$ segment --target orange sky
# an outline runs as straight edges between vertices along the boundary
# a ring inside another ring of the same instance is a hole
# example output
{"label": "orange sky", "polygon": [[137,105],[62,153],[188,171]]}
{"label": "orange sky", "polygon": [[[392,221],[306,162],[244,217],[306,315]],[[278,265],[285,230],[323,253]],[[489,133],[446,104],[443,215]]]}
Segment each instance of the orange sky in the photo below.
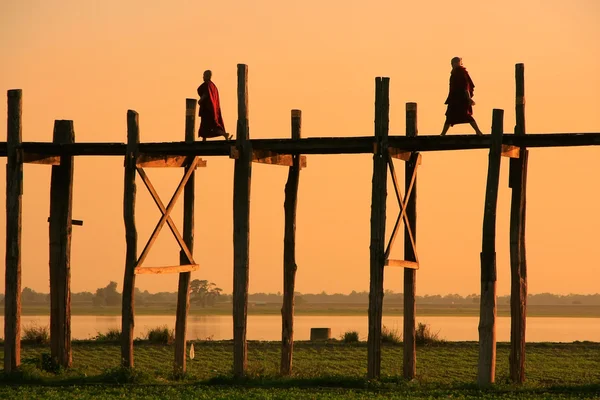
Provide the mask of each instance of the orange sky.
{"label": "orange sky", "polygon": [[[438,134],[443,124],[451,56],[461,55],[475,83],[475,117],[486,134],[490,131],[492,108],[505,108],[505,132],[511,132],[514,125],[514,63],[526,63],[527,132],[600,132],[600,3],[595,0],[467,1],[433,1],[407,2],[321,1],[145,1],[15,0],[0,2],[0,88],[3,93],[12,88],[24,89],[23,136],[24,141],[51,141],[54,119],[73,119],[77,141],[126,141],[126,109],[139,111],[142,141],[176,141],[184,139],[184,98],[195,97],[203,69],[211,68],[220,91],[226,127],[233,133],[236,122],[236,63],[249,64],[250,133],[253,138],[289,137],[290,108],[303,110],[303,137],[373,135],[374,77],[391,77],[390,134],[405,134],[404,103],[418,101],[419,134]],[[527,255],[530,292],[598,293],[600,148],[573,149],[533,149],[530,154],[528,186]],[[307,169],[301,172],[297,228],[298,292],[368,290],[369,273],[369,232],[372,156],[309,156]],[[487,151],[425,153],[419,176],[418,231],[418,294],[478,293],[483,206],[487,168]],[[113,280],[122,285],[125,243],[122,214],[123,158],[77,158],[76,162],[73,217],[85,221],[84,227],[73,227],[72,290],[92,290]],[[208,167],[197,174],[195,257],[202,267],[192,278],[212,280],[229,293],[232,289],[232,218],[233,162],[225,158],[208,158]],[[287,168],[254,164],[252,173],[250,292],[282,290],[283,198]],[[23,203],[23,287],[48,292],[48,224],[50,167],[26,164]],[[498,294],[509,294],[508,225],[511,194],[507,186],[508,161],[503,158],[498,208],[497,248]],[[137,220],[140,252],[159,217],[159,212],[138,179]],[[178,263],[178,247],[166,228],[148,257],[147,266],[172,265]],[[149,170],[149,174],[166,202],[183,172],[176,170]],[[177,276],[138,276],[137,287],[154,291],[176,291]],[[402,269],[387,269],[384,288],[402,292]],[[397,207],[391,185],[388,189],[388,236],[396,216]],[[449,133],[471,132],[470,126],[454,127]],[[0,230],[0,253],[4,254],[5,228]],[[393,259],[403,256],[399,244],[392,253]],[[6,115],[6,100],[0,102],[0,115]],[[180,206],[175,211],[175,221],[181,222]],[[5,212],[0,213],[0,226],[5,226]]]}

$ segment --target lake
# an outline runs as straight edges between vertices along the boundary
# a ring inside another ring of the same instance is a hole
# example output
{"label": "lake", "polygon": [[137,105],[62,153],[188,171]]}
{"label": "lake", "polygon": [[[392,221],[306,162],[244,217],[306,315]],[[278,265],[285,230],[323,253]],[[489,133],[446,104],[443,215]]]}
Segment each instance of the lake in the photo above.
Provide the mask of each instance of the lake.
{"label": "lake", "polygon": [[[557,342],[590,341],[600,342],[600,318],[564,318],[532,317],[527,320],[526,341],[531,342]],[[296,316],[295,321],[295,340],[309,340],[311,327],[331,327],[332,338],[338,338],[347,330],[358,330],[361,340],[366,340],[368,332],[367,316]],[[440,338],[450,341],[478,341],[478,317],[463,317],[431,316],[417,319],[417,322],[429,324],[434,332],[439,332]],[[198,339],[227,340],[233,337],[233,322],[231,316],[189,316],[188,321],[188,340]],[[111,328],[120,328],[121,316],[77,316],[72,316],[72,339],[88,339]],[[272,315],[266,316],[249,315],[248,320],[247,339],[272,341],[281,339],[281,317]],[[166,325],[173,330],[175,324],[175,316],[144,316],[136,316],[135,337],[141,337],[151,328]],[[510,340],[510,317],[497,317],[497,341],[507,342]],[[21,316],[22,326],[39,325],[49,325],[49,316]],[[383,316],[383,324],[387,327],[402,332],[403,323],[402,316]],[[4,319],[0,317],[0,325],[3,333]]]}

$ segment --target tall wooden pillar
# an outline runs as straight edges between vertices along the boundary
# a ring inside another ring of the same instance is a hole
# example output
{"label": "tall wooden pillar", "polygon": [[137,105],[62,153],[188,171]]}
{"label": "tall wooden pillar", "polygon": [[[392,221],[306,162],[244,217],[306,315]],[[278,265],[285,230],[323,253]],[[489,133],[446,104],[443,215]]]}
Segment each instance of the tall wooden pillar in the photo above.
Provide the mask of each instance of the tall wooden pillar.
{"label": "tall wooden pillar", "polygon": [[[184,272],[179,274],[178,294],[175,334],[175,373],[186,373],[186,339],[187,321],[190,299],[190,290],[191,272]],[[193,254],[194,230],[195,175],[195,172],[192,172],[190,177],[185,186],[184,193],[183,238],[190,252]],[[185,141],[192,144],[195,140],[195,131],[196,99],[186,99]],[[189,260],[185,253],[182,249],[180,252],[180,265],[184,265],[191,264],[193,260]],[[187,171],[189,167],[184,170]]]}
{"label": "tall wooden pillar", "polygon": [[[403,374],[406,379],[414,379],[416,376],[416,336],[415,332],[416,324],[416,269],[408,268],[404,268],[404,321],[403,325],[404,329],[403,350]],[[412,235],[416,244],[417,236],[417,213],[416,209],[417,193],[417,178],[415,178],[411,194],[408,200],[406,208],[406,215],[412,230]],[[416,137],[418,133],[417,128],[417,103],[406,103],[406,135],[409,137]],[[410,159],[406,164],[405,169],[405,193],[409,192],[411,179],[417,166],[419,152],[412,152]],[[406,224],[405,223],[404,246],[404,260],[417,262],[416,257]]]}
{"label": "tall wooden pillar", "polygon": [[[71,250],[72,216],[73,156],[60,155],[60,165],[52,166],[50,198],[50,219],[49,228],[50,250],[49,258],[50,280],[50,304],[51,308],[50,321],[51,355],[54,361],[64,368],[70,367],[72,363],[71,340],[71,307],[70,284],[70,256]],[[74,134],[73,121],[65,120],[56,120],[54,127],[53,142],[57,144],[65,144],[74,143]]]}
{"label": "tall wooden pillar", "polygon": [[128,110],[127,117],[127,152],[125,158],[124,201],[124,219],[126,235],[126,249],[125,266],[122,301],[122,319],[121,352],[122,366],[131,368],[134,366],[133,344],[134,334],[134,304],[135,270],[137,259],[137,232],[135,220],[136,185],[136,165],[140,137],[138,113],[132,110]]}
{"label": "tall wooden pillar", "polygon": [[7,91],[8,102],[7,131],[6,201],[6,246],[5,269],[5,294],[4,317],[4,372],[8,373],[19,367],[21,363],[20,351],[21,281],[21,234],[23,179],[23,160],[20,149],[22,137],[22,125],[21,121],[22,109],[22,93],[20,89]]}
{"label": "tall wooden pillar", "polygon": [[[511,347],[509,359],[511,381],[518,383],[523,383],[525,379],[526,312],[527,296],[527,271],[525,241],[526,202],[526,191],[528,152],[525,147],[520,147],[519,158],[510,158],[509,181],[509,186],[512,190],[510,228],[511,295]],[[516,88],[516,118],[515,135],[525,135],[525,104],[524,81],[524,64],[516,64],[515,70]]]}
{"label": "tall wooden pillar", "polygon": [[377,77],[376,81],[375,118],[375,136],[373,162],[371,219],[370,248],[370,284],[368,318],[368,359],[367,374],[369,379],[379,378],[381,363],[381,336],[383,297],[384,293],[383,286],[385,255],[385,233],[387,185],[388,141],[389,115],[389,78]]}
{"label": "tall wooden pillar", "polygon": [[248,107],[248,66],[243,64],[238,64],[237,68],[238,80],[238,115],[236,141],[236,149],[239,157],[235,160],[234,175],[233,222],[234,230],[233,234],[234,244],[234,276],[233,301],[234,373],[236,377],[244,377],[247,366],[247,343],[246,339],[247,325],[247,311],[249,276],[249,236],[251,171],[252,149],[249,134]]}
{"label": "tall wooden pillar", "polygon": [[[297,198],[299,182],[300,164],[300,155],[298,154],[293,156],[293,164],[289,169],[287,182],[285,188],[284,212],[285,216],[284,243],[284,289],[282,311],[282,347],[280,371],[282,375],[289,375],[292,370],[293,347],[294,305],[295,278],[297,269],[296,260],[296,220]],[[301,110],[292,110],[291,115],[291,131],[292,139],[301,139]]]}
{"label": "tall wooden pillar", "polygon": [[500,171],[503,129],[503,117],[504,111],[499,109],[493,109],[492,132],[486,190],[483,227],[481,261],[481,292],[480,307],[479,340],[478,383],[480,387],[490,386],[495,380],[496,346],[496,254],[495,250],[496,228],[496,214]]}

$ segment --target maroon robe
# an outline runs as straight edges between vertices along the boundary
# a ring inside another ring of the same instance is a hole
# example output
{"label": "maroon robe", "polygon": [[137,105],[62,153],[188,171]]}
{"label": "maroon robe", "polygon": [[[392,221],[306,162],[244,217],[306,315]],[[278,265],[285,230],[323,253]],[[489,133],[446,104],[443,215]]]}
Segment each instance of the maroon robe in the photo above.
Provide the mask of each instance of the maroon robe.
{"label": "maroon robe", "polygon": [[218,90],[216,86],[209,80],[198,87],[197,92],[201,99],[205,95],[205,100],[200,103],[199,115],[201,118],[201,122],[199,132],[199,137],[211,138],[225,135],[225,129],[221,111]]}
{"label": "maroon robe", "polygon": [[462,66],[458,66],[451,71],[449,94],[445,102],[448,105],[446,113],[446,122],[452,126],[456,124],[469,123],[474,121],[472,116],[473,112],[470,98],[467,97],[466,92],[468,91],[471,97],[473,96],[474,86],[475,86],[466,69]]}

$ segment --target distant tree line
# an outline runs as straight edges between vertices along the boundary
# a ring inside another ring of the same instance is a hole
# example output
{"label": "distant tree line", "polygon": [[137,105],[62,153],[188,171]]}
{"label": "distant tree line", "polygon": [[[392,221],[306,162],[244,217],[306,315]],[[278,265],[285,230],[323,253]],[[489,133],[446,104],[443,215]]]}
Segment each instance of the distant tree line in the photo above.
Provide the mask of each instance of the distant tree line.
{"label": "distant tree line", "polygon": [[[206,280],[192,280],[190,287],[190,301],[192,305],[203,307],[211,307],[218,303],[231,302],[232,296],[223,292],[217,285]],[[117,290],[117,282],[110,282],[106,287],[98,288],[95,293],[87,292],[71,293],[72,303],[89,304],[96,307],[117,306],[121,304],[121,294]],[[600,305],[600,294],[584,295],[575,294],[561,295],[546,293],[530,294],[527,301],[529,305]],[[296,304],[308,303],[313,304],[368,304],[368,292],[364,291],[360,292],[353,291],[349,294],[328,294],[324,292],[317,294],[308,294],[296,293]],[[451,304],[462,305],[479,303],[479,295],[475,294],[464,296],[456,294],[432,295],[417,296],[417,303],[424,304]],[[177,300],[177,292],[165,292],[151,293],[135,288],[135,301],[138,306],[176,304]],[[49,293],[40,293],[26,287],[22,291],[22,296],[21,300],[23,305],[49,305]],[[282,293],[259,293],[249,294],[249,301],[257,303],[282,303]],[[403,294],[385,290],[384,302],[388,304],[403,304]],[[498,296],[498,304],[510,304],[510,296]],[[0,294],[0,304],[4,304],[4,294]]]}

